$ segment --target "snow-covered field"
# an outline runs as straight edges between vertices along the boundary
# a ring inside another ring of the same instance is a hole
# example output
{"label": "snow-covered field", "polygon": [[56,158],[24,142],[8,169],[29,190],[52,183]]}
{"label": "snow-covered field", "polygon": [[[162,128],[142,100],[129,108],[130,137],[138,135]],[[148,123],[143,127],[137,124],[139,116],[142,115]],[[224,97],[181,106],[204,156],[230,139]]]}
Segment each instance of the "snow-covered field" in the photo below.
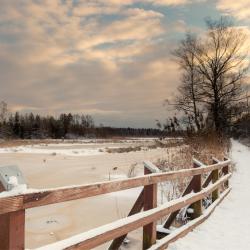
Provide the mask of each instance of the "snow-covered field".
{"label": "snow-covered field", "polygon": [[250,213],[249,215],[250,207],[250,149],[235,141],[234,140],[232,150],[232,158],[236,165],[236,169],[230,182],[230,186],[232,187],[232,191],[216,209],[209,219],[185,237],[177,241],[169,246],[168,250],[246,250],[250,249],[250,236],[249,232],[250,224]]}
{"label": "snow-covered field", "polygon": [[100,139],[92,140],[78,140],[74,141],[70,140],[51,140],[52,143],[47,143],[33,144],[21,146],[4,147],[0,147],[0,154],[14,153],[21,154],[21,153],[28,154],[44,154],[53,155],[76,156],[86,156],[104,154],[107,149],[114,148],[120,148],[139,145],[148,146],[154,142],[155,138],[145,138],[135,139],[131,139],[123,140],[119,140],[112,142],[112,140],[104,140]]}

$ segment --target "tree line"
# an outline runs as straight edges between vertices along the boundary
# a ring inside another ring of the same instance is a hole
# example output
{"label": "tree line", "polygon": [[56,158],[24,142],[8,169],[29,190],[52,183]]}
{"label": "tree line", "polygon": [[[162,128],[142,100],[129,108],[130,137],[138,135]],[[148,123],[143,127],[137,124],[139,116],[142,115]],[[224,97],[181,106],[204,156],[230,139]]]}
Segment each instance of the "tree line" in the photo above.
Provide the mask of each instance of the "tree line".
{"label": "tree line", "polygon": [[23,114],[16,112],[13,114],[9,114],[6,102],[0,102],[0,138],[31,139],[43,139],[47,138],[60,139],[64,138],[75,139],[80,137],[89,138],[123,137],[132,136],[138,137],[157,136],[161,136],[162,132],[158,129],[142,128],[120,128],[100,126],[95,126],[94,120],[91,115],[67,114],[61,114],[57,117],[51,116],[42,116],[38,114],[29,113]]}

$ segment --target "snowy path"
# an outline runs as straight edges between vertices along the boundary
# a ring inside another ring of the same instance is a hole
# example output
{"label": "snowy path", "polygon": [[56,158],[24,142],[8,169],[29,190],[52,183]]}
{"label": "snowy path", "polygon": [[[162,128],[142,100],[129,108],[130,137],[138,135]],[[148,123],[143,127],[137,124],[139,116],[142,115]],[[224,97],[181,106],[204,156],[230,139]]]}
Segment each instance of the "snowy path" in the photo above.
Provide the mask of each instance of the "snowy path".
{"label": "snowy path", "polygon": [[173,250],[246,250],[250,249],[250,170],[250,149],[234,141],[232,147],[232,159],[236,164],[236,169],[230,182],[232,189],[230,193],[220,205],[216,209],[209,219],[185,237],[170,245],[168,249]]}

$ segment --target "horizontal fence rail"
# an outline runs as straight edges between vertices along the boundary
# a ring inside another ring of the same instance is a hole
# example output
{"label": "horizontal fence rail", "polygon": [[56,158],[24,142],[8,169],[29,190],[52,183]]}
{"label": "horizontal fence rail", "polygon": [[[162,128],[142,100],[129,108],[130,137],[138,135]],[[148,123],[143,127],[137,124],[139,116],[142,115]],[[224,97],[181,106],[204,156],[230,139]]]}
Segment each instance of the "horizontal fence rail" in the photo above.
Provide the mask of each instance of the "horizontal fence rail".
{"label": "horizontal fence rail", "polygon": [[[2,245],[6,246],[6,250],[20,249],[24,249],[24,235],[25,209],[95,196],[142,186],[143,188],[133,207],[127,217],[125,218],[89,231],[49,245],[39,248],[39,250],[85,249],[91,249],[109,241],[114,240],[108,250],[118,249],[128,233],[143,226],[143,249],[165,249],[169,243],[184,235],[207,218],[221,201],[230,192],[229,183],[229,179],[231,175],[228,167],[231,161],[228,158],[221,162],[214,158],[213,164],[207,166],[196,160],[194,162],[194,168],[186,169],[175,171],[159,173],[156,166],[149,162],[145,162],[145,175],[128,179],[90,184],[34,191],[12,196],[0,195],[0,222],[3,221],[7,224],[7,229],[0,227],[0,240],[6,238],[11,239],[10,242],[0,242],[0,250]],[[161,205],[157,207],[157,184],[163,182],[175,180],[181,180],[188,177],[193,177],[181,197]],[[189,207],[193,208],[194,212],[192,220],[182,229],[182,227],[160,240],[156,244],[156,222],[163,217],[169,216],[163,227],[167,228],[172,224],[180,210],[185,207]],[[213,203],[206,210],[202,206],[202,200],[210,196]],[[202,176],[206,174],[206,178],[202,185]],[[12,221],[8,219],[13,217]],[[143,212],[140,211],[144,208]]]}
{"label": "horizontal fence rail", "polygon": [[160,173],[150,174],[146,176],[141,176],[123,180],[103,182],[92,184],[58,188],[54,189],[50,189],[24,194],[19,195],[0,198],[0,214],[41,206],[63,202],[68,201],[90,197],[124,190],[158,183],[177,179],[181,179],[210,172],[228,165],[230,163],[230,159],[226,161],[221,163],[217,163],[209,166],[205,166],[198,168],[194,169],[194,168],[168,172],[164,173]]}

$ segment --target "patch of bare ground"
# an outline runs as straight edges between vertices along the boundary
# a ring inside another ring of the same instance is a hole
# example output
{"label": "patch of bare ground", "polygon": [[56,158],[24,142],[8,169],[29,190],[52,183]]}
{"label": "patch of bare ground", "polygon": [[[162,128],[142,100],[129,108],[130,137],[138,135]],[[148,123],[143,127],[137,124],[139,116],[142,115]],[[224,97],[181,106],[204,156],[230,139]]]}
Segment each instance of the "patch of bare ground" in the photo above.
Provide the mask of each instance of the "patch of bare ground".
{"label": "patch of bare ground", "polygon": [[106,151],[108,153],[123,153],[134,152],[143,150],[147,150],[161,148],[171,148],[180,146],[184,144],[184,140],[180,139],[174,139],[168,140],[170,139],[164,140],[160,140],[156,139],[151,145],[144,146],[146,145],[141,145],[125,147],[113,148],[107,148]]}
{"label": "patch of bare ground", "polygon": [[29,139],[26,140],[12,139],[10,140],[0,140],[0,148],[11,147],[15,147],[28,145],[45,144],[54,143],[54,141],[50,139],[33,140]]}

